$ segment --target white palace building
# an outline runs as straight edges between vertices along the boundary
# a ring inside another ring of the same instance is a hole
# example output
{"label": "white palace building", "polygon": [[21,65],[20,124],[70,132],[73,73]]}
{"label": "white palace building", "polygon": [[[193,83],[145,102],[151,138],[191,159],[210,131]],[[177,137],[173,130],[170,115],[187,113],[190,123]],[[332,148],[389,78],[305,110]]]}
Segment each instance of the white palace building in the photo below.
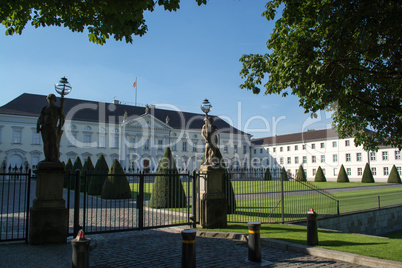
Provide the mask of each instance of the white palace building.
{"label": "white palace building", "polygon": [[[144,107],[125,105],[117,101],[107,103],[65,98],[64,111],[66,118],[64,126],[64,132],[60,145],[60,160],[66,162],[70,159],[74,162],[78,155],[82,162],[89,156],[94,164],[102,153],[110,166],[114,159],[118,159],[125,169],[154,171],[163,155],[166,147],[170,146],[178,168],[190,171],[197,169],[201,163],[205,148],[205,143],[201,135],[201,129],[204,123],[204,114],[183,112],[173,106],[163,109],[152,105]],[[0,167],[27,167],[35,169],[38,162],[44,159],[42,140],[40,134],[36,133],[37,120],[42,108],[47,105],[46,96],[24,93],[0,108]],[[233,127],[218,117],[212,116],[219,131],[219,138],[222,154],[227,164],[233,167],[244,167],[250,165],[250,135]],[[56,105],[61,105],[58,99]]]}
{"label": "white palace building", "polygon": [[373,151],[368,152],[363,150],[362,146],[355,146],[352,138],[340,139],[337,132],[331,129],[323,129],[291,134],[274,136],[252,140],[252,165],[256,166],[260,165],[272,168],[280,167],[284,167],[290,176],[295,177],[300,164],[302,164],[308,180],[312,181],[319,166],[321,166],[326,177],[327,181],[336,181],[340,167],[343,164],[350,181],[360,182],[366,163],[369,163],[373,175],[376,182],[386,182],[394,164],[401,176],[402,159],[400,150],[392,147],[380,147],[377,152]]}

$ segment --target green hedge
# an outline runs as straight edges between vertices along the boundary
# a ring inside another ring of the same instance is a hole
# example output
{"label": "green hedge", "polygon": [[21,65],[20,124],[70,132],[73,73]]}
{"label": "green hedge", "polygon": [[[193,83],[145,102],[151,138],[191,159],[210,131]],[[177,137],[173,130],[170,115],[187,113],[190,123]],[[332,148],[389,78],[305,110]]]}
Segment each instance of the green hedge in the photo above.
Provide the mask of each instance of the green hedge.
{"label": "green hedge", "polygon": [[281,176],[280,174],[281,181],[288,181],[288,175],[284,167],[282,167],[281,172]]}
{"label": "green hedge", "polygon": [[269,168],[268,167],[265,171],[264,176],[264,180],[266,181],[270,181],[272,180],[272,176]]}
{"label": "green hedge", "polygon": [[[81,192],[88,191],[90,181],[92,177],[90,175],[94,173],[94,167],[90,157],[88,156],[85,161],[84,164],[84,165],[81,171],[80,190]],[[85,181],[84,174],[86,174],[86,182]],[[86,189],[84,189],[84,184],[86,183]]]}
{"label": "green hedge", "polygon": [[[64,168],[65,172],[64,180],[63,185],[64,188],[67,188],[68,187],[68,183],[71,177],[72,177],[71,175],[74,174],[73,167],[73,165],[71,159],[68,159],[67,163]],[[69,175],[68,171],[70,171],[70,178],[68,175]]]}
{"label": "green hedge", "polygon": [[105,199],[127,199],[131,198],[131,190],[127,179],[124,171],[121,165],[117,159],[115,159],[109,171],[108,176],[103,185],[102,190],[101,197]]}
{"label": "green hedge", "polygon": [[349,182],[349,179],[345,169],[343,165],[341,165],[338,175],[337,182]]}
{"label": "green hedge", "polygon": [[323,172],[322,168],[319,166],[315,175],[314,181],[317,182],[325,182],[327,181],[324,173]]}
{"label": "green hedge", "polygon": [[302,165],[300,165],[298,170],[296,176],[295,180],[298,181],[305,181],[303,182],[307,181],[306,175],[305,173]]}
{"label": "green hedge", "polygon": [[361,182],[364,183],[373,183],[375,182],[370,167],[368,163],[366,163],[365,168],[363,173]]}
{"label": "green hedge", "polygon": [[88,188],[88,194],[93,195],[101,195],[102,191],[102,188],[107,178],[107,176],[109,169],[108,165],[103,155],[100,155],[96,163],[93,173],[98,175],[92,177],[89,183]]}
{"label": "green hedge", "polygon": [[387,182],[390,183],[401,183],[401,179],[399,174],[397,170],[395,165],[394,164],[389,175]]}

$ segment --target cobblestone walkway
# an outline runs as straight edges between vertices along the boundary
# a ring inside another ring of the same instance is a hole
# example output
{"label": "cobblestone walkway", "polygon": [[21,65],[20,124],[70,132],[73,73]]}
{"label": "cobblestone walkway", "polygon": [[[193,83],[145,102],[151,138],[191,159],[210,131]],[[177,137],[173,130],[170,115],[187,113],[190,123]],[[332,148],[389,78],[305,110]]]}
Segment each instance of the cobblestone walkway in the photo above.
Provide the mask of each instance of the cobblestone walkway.
{"label": "cobblestone walkway", "polygon": [[[90,253],[90,267],[108,268],[117,267],[181,267],[182,242],[181,235],[179,230],[174,231],[170,228],[161,230],[149,230],[134,232],[114,233],[91,236],[93,249]],[[225,239],[196,237],[196,263],[197,267],[348,267],[365,267],[344,262],[336,261],[288,251],[281,250],[263,246],[261,252],[263,261],[259,263],[248,262],[248,250],[246,242]]]}

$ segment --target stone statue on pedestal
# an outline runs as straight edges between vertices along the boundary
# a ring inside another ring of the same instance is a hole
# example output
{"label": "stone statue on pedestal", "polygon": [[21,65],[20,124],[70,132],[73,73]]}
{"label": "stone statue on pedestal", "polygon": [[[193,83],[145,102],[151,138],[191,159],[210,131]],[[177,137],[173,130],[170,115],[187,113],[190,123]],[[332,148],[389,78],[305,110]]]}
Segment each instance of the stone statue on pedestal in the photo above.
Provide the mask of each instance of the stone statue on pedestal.
{"label": "stone statue on pedestal", "polygon": [[201,134],[205,141],[205,152],[204,156],[205,160],[203,164],[203,166],[208,166],[214,168],[220,167],[219,166],[221,162],[221,156],[217,154],[218,142],[218,131],[217,127],[213,124],[213,118],[206,115],[205,120],[204,118],[205,123],[202,128]]}
{"label": "stone statue on pedestal", "polygon": [[65,121],[65,117],[63,113],[64,99],[62,97],[60,101],[61,103],[60,107],[56,106],[57,97],[53,94],[49,94],[46,98],[49,104],[49,105],[42,108],[40,115],[37,122],[37,133],[41,132],[43,142],[45,158],[44,162],[60,162],[59,157],[60,142],[63,132],[62,128]]}

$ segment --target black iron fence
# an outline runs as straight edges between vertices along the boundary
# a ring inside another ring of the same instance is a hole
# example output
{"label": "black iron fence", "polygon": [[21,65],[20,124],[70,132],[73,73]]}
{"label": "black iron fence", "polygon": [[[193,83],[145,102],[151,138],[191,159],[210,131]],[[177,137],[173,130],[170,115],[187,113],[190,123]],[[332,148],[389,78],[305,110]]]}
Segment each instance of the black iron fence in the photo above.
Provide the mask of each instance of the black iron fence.
{"label": "black iron fence", "polygon": [[12,168],[11,167],[1,173],[0,174],[0,241],[4,241],[27,240],[28,236],[29,220],[29,215],[31,184],[31,171],[28,169],[26,170],[21,167],[19,168],[16,167]]}
{"label": "black iron fence", "polygon": [[337,201],[335,196],[315,186],[308,182],[297,181],[281,173],[281,169],[271,169],[269,174],[265,173],[265,170],[250,170],[242,169],[240,170],[227,170],[226,177],[225,190],[228,203],[228,222],[254,222],[269,223],[288,222],[305,219],[306,215],[310,208],[314,209],[320,217],[338,214]]}
{"label": "black iron fence", "polygon": [[70,235],[76,234],[81,227],[88,234],[95,233],[123,231],[192,224],[191,218],[193,199],[193,190],[192,175],[185,173],[152,174],[148,173],[104,174],[82,174],[78,171],[74,174],[66,174],[65,183],[67,191],[67,207],[69,211],[68,227]]}

